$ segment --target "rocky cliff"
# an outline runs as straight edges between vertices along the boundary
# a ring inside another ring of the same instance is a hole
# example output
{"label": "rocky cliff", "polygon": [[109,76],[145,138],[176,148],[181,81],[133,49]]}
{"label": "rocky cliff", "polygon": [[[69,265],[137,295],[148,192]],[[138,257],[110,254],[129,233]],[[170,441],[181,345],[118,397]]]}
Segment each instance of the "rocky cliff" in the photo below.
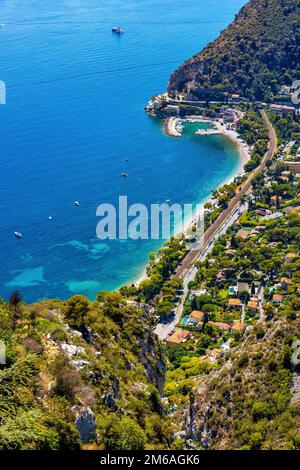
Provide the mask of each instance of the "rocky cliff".
{"label": "rocky cliff", "polygon": [[168,87],[169,94],[174,96],[178,92],[186,93],[190,99],[217,98],[225,92],[238,93],[249,98],[262,99],[267,99],[272,95],[279,93],[280,86],[284,84],[291,85],[294,79],[300,79],[300,4],[298,0],[251,0],[237,15],[233,23],[224,30],[218,38],[193,57],[185,62],[171,75]]}
{"label": "rocky cliff", "polygon": [[156,447],[169,438],[160,428],[160,421],[164,411],[161,398],[165,377],[165,365],[160,344],[152,329],[151,317],[146,311],[143,304],[128,303],[119,293],[108,293],[95,302],[90,302],[84,296],[75,296],[67,301],[45,301],[31,306],[19,301],[17,305],[0,301],[0,339],[4,341],[6,352],[6,363],[0,366],[0,449],[38,449],[69,450],[84,447],[103,449],[142,449],[146,446]]}
{"label": "rocky cliff", "polygon": [[264,449],[291,449],[299,444],[299,395],[294,388],[295,376],[298,376],[293,364],[293,339],[297,338],[300,333],[300,319],[290,322],[285,319],[277,317],[271,322],[259,324],[247,334],[244,341],[239,347],[233,348],[220,365],[194,389],[192,398],[186,408],[184,413],[180,413],[184,433],[186,437],[198,447],[205,449],[215,449],[220,450],[237,449],[254,450],[259,448]]}

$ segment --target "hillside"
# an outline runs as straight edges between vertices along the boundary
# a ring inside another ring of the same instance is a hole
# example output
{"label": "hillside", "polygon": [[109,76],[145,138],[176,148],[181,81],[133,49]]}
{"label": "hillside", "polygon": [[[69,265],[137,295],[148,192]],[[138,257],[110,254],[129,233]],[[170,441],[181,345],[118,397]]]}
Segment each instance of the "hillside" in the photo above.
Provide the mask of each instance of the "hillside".
{"label": "hillside", "polygon": [[49,301],[28,305],[21,301],[18,293],[13,293],[9,302],[0,301],[0,339],[6,344],[6,364],[0,365],[0,450],[24,449],[45,450],[88,448],[108,449],[141,449],[148,446],[166,445],[165,440],[168,436],[167,421],[164,430],[160,423],[162,408],[160,396],[165,376],[165,366],[159,343],[152,333],[151,323],[147,314],[141,307],[125,302],[119,293],[110,293],[92,303],[82,296],[75,296],[66,302]]}
{"label": "hillside", "polygon": [[252,0],[243,7],[232,24],[227,27],[216,40],[209,44],[199,53],[185,62],[171,75],[167,90],[171,96],[179,92],[186,93],[189,99],[217,98],[224,92],[237,93],[243,96],[260,100],[267,100],[278,93],[282,84],[291,85],[294,79],[300,79],[300,5],[298,0]]}
{"label": "hillside", "polygon": [[[297,372],[292,373],[290,360],[292,352],[291,341],[299,337],[300,331],[300,322],[298,317],[296,321],[290,321],[277,315],[274,320],[264,325],[257,325],[241,344],[228,353],[222,364],[194,390],[194,394],[190,405],[186,410],[184,421],[184,426],[187,431],[193,430],[193,439],[199,442],[200,447],[220,450],[237,449],[251,450],[260,449],[298,449],[300,444],[299,428],[300,424],[299,393],[297,399],[292,399],[292,379],[300,376]],[[189,416],[193,416],[192,423]]]}

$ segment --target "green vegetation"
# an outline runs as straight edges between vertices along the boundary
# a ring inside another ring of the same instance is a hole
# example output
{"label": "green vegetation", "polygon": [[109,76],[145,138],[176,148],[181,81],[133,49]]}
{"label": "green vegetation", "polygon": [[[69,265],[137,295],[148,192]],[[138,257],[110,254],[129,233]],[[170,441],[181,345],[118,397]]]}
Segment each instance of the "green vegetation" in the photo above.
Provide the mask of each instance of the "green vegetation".
{"label": "green vegetation", "polygon": [[294,150],[296,151],[300,144],[300,127],[299,116],[284,115],[282,116],[277,115],[274,113],[269,113],[269,118],[274,126],[275,127],[279,143],[289,140],[293,140],[297,142],[294,145]]}
{"label": "green vegetation", "polygon": [[[6,364],[1,365],[0,376],[0,449],[31,449],[44,450],[89,448],[108,449],[129,449],[158,448],[165,445],[170,438],[168,419],[164,419],[164,426],[159,427],[162,411],[160,394],[164,382],[165,368],[162,350],[152,331],[151,321],[142,304],[138,305],[128,304],[119,293],[100,294],[101,301],[91,302],[83,296],[77,295],[66,301],[46,301],[26,306],[19,293],[15,292],[7,303],[0,301],[0,338],[6,344]],[[80,433],[76,423],[76,417],[81,410],[91,410],[95,418],[95,429],[89,443],[80,442]]]}
{"label": "green vegetation", "polygon": [[253,147],[250,160],[246,163],[244,168],[246,172],[252,171],[254,168],[258,166],[261,160],[267,149],[268,143],[268,131],[262,118],[256,113],[252,111],[248,111],[245,115],[238,123],[237,127],[237,131],[241,136],[244,141],[249,145]]}
{"label": "green vegetation", "polygon": [[223,92],[237,93],[253,100],[269,101],[280,92],[281,85],[291,85],[293,81],[300,78],[299,59],[298,55],[299,43],[299,0],[251,0],[246,6],[241,9],[234,22],[222,32],[220,36],[192,58],[181,65],[171,76],[168,89],[170,94],[178,92],[188,92],[189,96],[204,99],[224,97]]}
{"label": "green vegetation", "polygon": [[183,257],[186,251],[186,247],[184,242],[173,238],[171,240],[165,243],[164,248],[158,251],[157,258],[152,252],[149,257],[150,259],[147,269],[148,278],[146,280],[142,281],[139,287],[140,291],[139,297],[144,300],[147,301],[154,298],[160,291],[164,283],[173,273],[178,264]]}

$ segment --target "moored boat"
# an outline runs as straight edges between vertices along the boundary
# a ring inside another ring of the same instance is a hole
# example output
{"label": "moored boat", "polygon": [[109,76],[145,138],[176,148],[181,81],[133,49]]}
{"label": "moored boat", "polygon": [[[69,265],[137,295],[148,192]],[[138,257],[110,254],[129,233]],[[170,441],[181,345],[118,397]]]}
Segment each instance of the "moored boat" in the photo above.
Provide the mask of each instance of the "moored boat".
{"label": "moored boat", "polygon": [[118,34],[122,34],[124,33],[124,29],[119,26],[114,27],[112,28],[112,32]]}

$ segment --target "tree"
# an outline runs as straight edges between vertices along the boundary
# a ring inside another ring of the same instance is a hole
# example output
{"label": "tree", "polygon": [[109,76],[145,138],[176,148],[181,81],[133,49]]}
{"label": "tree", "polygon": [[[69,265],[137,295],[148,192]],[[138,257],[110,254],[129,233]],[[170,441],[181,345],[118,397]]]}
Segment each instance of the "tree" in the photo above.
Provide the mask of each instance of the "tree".
{"label": "tree", "polygon": [[96,301],[99,302],[103,302],[104,300],[105,295],[110,291],[103,290],[101,291],[99,291],[96,296]]}
{"label": "tree", "polygon": [[22,301],[22,297],[19,291],[17,290],[11,293],[9,300],[9,304],[13,307],[14,311],[14,313],[12,317],[12,321],[13,329],[16,327],[19,315],[18,310],[18,306],[21,302]]}
{"label": "tree", "polygon": [[128,451],[135,450],[144,450],[146,443],[146,438],[145,433],[141,427],[132,419],[127,417],[120,419],[115,415],[111,415],[107,421],[103,434],[103,440],[106,450],[124,450]]}
{"label": "tree", "polygon": [[79,374],[70,364],[68,360],[65,356],[59,356],[56,360],[54,366],[54,370],[56,381],[54,386],[53,391],[56,395],[65,397],[73,402],[76,394],[76,390],[80,383],[80,378]]}
{"label": "tree", "polygon": [[14,307],[15,311],[17,307],[22,300],[22,297],[19,291],[17,290],[13,292],[12,292],[11,296],[10,294],[9,303]]}
{"label": "tree", "polygon": [[80,329],[84,327],[87,314],[89,310],[89,302],[88,298],[82,295],[75,295],[69,299],[66,303],[66,307],[65,316],[69,323],[76,326]]}

